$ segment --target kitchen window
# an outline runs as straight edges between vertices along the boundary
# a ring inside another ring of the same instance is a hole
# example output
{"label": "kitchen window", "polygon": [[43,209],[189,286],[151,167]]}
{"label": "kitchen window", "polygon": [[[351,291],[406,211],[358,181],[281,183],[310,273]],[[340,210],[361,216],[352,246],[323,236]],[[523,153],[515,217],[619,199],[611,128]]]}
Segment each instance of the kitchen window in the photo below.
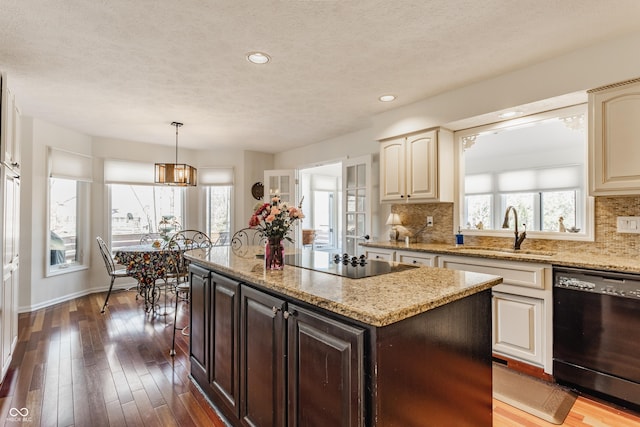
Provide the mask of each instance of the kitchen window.
{"label": "kitchen window", "polygon": [[232,186],[225,185],[225,186],[205,186],[206,214],[206,232],[214,243],[218,245],[229,245],[231,239],[230,235],[231,225],[231,204]]}
{"label": "kitchen window", "polygon": [[91,157],[50,147],[48,151],[48,166],[49,170],[48,187],[48,219],[47,223],[48,229],[46,249],[46,258],[47,262],[46,275],[50,276],[78,270],[88,268],[88,261],[87,250],[89,242],[88,220],[89,216],[89,189],[92,178],[92,161]]}
{"label": "kitchen window", "polygon": [[234,169],[230,167],[200,167],[198,180],[205,193],[205,231],[210,237],[212,242],[217,245],[230,245],[231,241],[232,219],[232,215],[234,180]]}
{"label": "kitchen window", "polygon": [[[518,214],[518,229],[525,227],[530,237],[573,240],[593,240],[593,200],[586,194],[587,184],[586,162],[587,156],[586,105],[579,105],[494,124],[472,128],[456,132],[456,140],[460,142],[461,162],[461,207],[458,222],[466,234],[501,236],[509,232],[501,230],[507,206],[514,206]],[[510,219],[509,224],[512,230],[515,224]]]}

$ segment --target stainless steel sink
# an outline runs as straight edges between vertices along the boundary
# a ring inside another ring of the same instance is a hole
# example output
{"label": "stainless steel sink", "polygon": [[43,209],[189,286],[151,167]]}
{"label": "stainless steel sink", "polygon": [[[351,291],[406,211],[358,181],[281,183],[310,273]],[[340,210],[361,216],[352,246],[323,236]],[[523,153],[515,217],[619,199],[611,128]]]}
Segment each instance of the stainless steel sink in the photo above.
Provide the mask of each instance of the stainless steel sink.
{"label": "stainless steel sink", "polygon": [[499,254],[510,255],[531,255],[543,257],[550,257],[555,255],[555,252],[550,251],[538,250],[534,250],[520,249],[518,250],[506,248],[501,248],[481,246],[455,246],[451,247],[457,252],[481,253],[489,253],[499,255]]}

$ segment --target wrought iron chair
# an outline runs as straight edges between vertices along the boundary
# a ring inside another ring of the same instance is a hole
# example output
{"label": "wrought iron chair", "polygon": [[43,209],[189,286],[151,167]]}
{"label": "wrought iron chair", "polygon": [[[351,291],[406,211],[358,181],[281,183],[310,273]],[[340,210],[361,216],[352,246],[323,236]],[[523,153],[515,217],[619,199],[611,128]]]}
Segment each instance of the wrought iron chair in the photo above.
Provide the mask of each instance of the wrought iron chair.
{"label": "wrought iron chair", "polygon": [[165,247],[170,248],[179,248],[180,250],[175,250],[170,258],[167,277],[173,280],[175,295],[174,320],[173,327],[172,347],[170,353],[171,357],[175,355],[175,336],[178,329],[185,335],[187,335],[188,325],[181,328],[177,327],[177,313],[179,300],[188,301],[190,294],[190,283],[188,279],[188,261],[182,255],[183,250],[197,249],[200,248],[204,249],[213,246],[209,237],[203,232],[196,230],[182,230],[173,235]]}
{"label": "wrought iron chair", "polygon": [[104,313],[115,281],[118,278],[125,278],[129,276],[125,268],[117,268],[114,260],[108,247],[102,238],[100,236],[96,237],[99,248],[101,254],[104,261],[107,272],[111,279],[109,289],[105,301],[101,310],[101,313]]}
{"label": "wrought iron chair", "polygon": [[252,228],[244,228],[234,233],[234,234],[231,240],[231,248],[235,255],[243,257],[248,256],[253,256],[254,254],[250,247],[263,246],[267,243],[267,239],[260,229]]}

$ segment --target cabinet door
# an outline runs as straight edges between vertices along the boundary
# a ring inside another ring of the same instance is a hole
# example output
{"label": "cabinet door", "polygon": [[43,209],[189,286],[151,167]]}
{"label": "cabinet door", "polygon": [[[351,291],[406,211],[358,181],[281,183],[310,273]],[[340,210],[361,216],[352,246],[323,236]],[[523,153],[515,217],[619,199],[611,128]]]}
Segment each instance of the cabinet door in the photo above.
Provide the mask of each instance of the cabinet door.
{"label": "cabinet door", "polygon": [[290,303],[286,313],[288,326],[288,375],[289,427],[364,426],[364,385],[363,362],[364,330],[338,322]]}
{"label": "cabinet door", "polygon": [[380,177],[380,201],[393,201],[397,202],[405,199],[406,192],[405,187],[406,180],[405,173],[405,138],[398,138],[380,143],[380,166],[381,170]]}
{"label": "cabinet door", "polygon": [[434,199],[438,199],[438,154],[437,133],[435,130],[429,132],[413,135],[407,138],[406,143],[406,197],[411,201]]}
{"label": "cabinet door", "polygon": [[190,305],[190,350],[191,370],[193,375],[197,375],[200,378],[208,378],[209,366],[208,357],[209,335],[208,320],[210,288],[210,284],[209,280],[211,272],[192,264],[190,267],[190,272],[189,276],[191,286]]}
{"label": "cabinet door", "polygon": [[241,397],[240,413],[242,425],[260,427],[284,427],[286,418],[285,381],[285,337],[286,331],[282,313],[285,306],[285,301],[243,285],[241,289]]}
{"label": "cabinet door", "polygon": [[539,299],[493,292],[492,300],[493,308],[493,350],[500,353],[538,364],[543,364],[542,344],[543,318],[542,312],[543,308],[543,300]]}
{"label": "cabinet door", "polygon": [[640,81],[636,80],[634,83],[617,85],[603,90],[597,89],[589,93],[589,137],[590,191],[591,195],[636,195],[640,189],[640,164],[637,160],[640,156],[640,146],[637,142],[637,138],[640,133]]}
{"label": "cabinet door", "polygon": [[224,403],[237,418],[239,414],[239,323],[239,283],[231,279],[212,272],[211,277],[211,315],[210,352],[211,356],[210,360],[209,381],[214,392],[218,397],[218,401]]}

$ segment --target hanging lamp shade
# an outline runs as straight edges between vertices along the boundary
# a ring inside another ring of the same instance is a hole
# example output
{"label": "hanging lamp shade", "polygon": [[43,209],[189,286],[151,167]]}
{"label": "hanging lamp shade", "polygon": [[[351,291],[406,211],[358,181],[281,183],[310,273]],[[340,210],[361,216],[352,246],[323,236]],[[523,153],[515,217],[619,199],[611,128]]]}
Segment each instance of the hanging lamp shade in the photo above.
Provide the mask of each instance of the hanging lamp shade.
{"label": "hanging lamp shade", "polygon": [[171,126],[175,126],[176,130],[176,159],[175,163],[155,163],[155,177],[154,181],[158,184],[180,186],[197,186],[197,169],[185,163],[178,163],[178,129],[184,124],[177,122],[172,122]]}

